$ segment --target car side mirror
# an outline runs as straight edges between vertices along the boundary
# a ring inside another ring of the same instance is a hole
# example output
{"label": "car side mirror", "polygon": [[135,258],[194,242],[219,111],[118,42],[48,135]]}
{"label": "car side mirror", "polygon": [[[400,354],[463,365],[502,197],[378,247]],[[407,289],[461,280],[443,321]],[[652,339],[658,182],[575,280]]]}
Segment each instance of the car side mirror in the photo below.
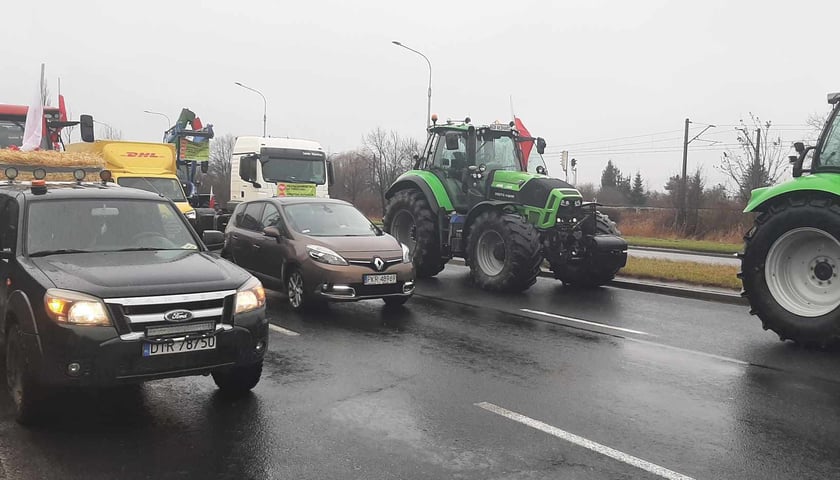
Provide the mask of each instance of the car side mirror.
{"label": "car side mirror", "polygon": [[445,145],[446,149],[451,151],[460,149],[460,135],[455,132],[450,132],[445,134]]}
{"label": "car side mirror", "polygon": [[95,142],[94,127],[94,123],[92,115],[80,115],[80,131],[81,137],[83,142],[90,143]]}
{"label": "car side mirror", "polygon": [[546,146],[546,142],[543,137],[538,137],[536,140],[536,147],[537,151],[540,155],[544,154]]}
{"label": "car side mirror", "polygon": [[216,230],[205,230],[202,234],[202,239],[207,248],[212,251],[219,250],[223,248],[225,239],[223,232]]}
{"label": "car side mirror", "polygon": [[265,227],[263,230],[263,234],[268,237],[274,238],[277,240],[281,239],[283,236],[279,228],[274,226],[268,226],[270,227]]}

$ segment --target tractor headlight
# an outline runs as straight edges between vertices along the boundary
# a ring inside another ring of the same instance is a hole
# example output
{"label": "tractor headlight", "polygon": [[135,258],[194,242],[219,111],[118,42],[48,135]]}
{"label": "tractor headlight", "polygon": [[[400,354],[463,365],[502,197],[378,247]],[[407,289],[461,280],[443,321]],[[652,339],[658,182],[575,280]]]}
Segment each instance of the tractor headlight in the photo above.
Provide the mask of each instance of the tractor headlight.
{"label": "tractor headlight", "polygon": [[401,244],[402,250],[402,259],[403,263],[410,263],[413,261],[412,260],[409,247],[404,244]]}
{"label": "tractor headlight", "polygon": [[235,301],[235,314],[243,313],[255,310],[265,306],[266,300],[265,291],[260,281],[256,277],[252,277],[237,290]]}
{"label": "tractor headlight", "polygon": [[567,207],[571,206],[571,203],[569,199],[563,199],[562,201],[561,199],[560,206],[563,207]]}
{"label": "tractor headlight", "polygon": [[76,292],[58,289],[48,289],[44,298],[46,313],[56,322],[75,325],[92,326],[111,326],[112,322],[102,301],[95,297]]}
{"label": "tractor headlight", "polygon": [[306,248],[308,255],[317,262],[332,265],[338,265],[345,266],[349,264],[344,258],[329,248],[317,245],[307,245]]}

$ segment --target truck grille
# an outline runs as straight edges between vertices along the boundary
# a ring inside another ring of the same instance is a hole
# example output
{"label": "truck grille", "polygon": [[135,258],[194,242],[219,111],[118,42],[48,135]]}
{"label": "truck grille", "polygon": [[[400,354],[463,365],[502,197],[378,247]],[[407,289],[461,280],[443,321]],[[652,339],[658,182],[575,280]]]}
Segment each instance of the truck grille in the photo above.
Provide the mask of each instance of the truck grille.
{"label": "truck grille", "polygon": [[[220,324],[232,324],[232,315],[235,290],[227,291],[205,292],[200,293],[142,297],[133,297],[104,299],[110,311],[120,334],[140,332],[145,332],[150,328],[150,333],[156,331],[164,332],[172,329],[164,329],[155,327],[171,327],[182,326],[184,330],[194,330],[194,327],[203,324],[212,328]],[[192,315],[190,319],[183,321],[172,321],[165,318],[166,314],[176,310],[186,310]]]}

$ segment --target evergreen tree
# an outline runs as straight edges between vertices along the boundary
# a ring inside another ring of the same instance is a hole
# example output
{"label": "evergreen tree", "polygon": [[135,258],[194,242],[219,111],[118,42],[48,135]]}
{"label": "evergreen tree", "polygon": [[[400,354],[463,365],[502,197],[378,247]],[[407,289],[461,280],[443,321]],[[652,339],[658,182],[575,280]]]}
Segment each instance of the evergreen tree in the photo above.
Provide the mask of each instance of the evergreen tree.
{"label": "evergreen tree", "polygon": [[601,188],[612,187],[617,187],[620,175],[620,171],[615,167],[610,159],[602,173],[601,182]]}
{"label": "evergreen tree", "polygon": [[638,170],[634,178],[632,187],[629,194],[630,203],[634,206],[643,206],[647,203],[648,195],[645,191],[643,181],[639,171]]}

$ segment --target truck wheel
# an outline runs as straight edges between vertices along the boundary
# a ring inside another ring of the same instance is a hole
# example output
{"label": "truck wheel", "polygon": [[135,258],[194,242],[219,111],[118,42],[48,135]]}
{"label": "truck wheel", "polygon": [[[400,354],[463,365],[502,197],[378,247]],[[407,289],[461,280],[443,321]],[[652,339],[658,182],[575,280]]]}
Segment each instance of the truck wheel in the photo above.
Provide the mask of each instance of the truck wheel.
{"label": "truck wheel", "polygon": [[236,366],[214,371],[212,373],[212,378],[219,389],[224,393],[233,396],[237,396],[244,395],[255,387],[260,380],[263,364],[262,360],[256,364],[244,366]]}
{"label": "truck wheel", "polygon": [[45,391],[33,377],[23,343],[23,335],[18,325],[14,324],[9,329],[6,340],[5,365],[7,383],[14,407],[16,420],[21,424],[28,425],[36,423],[41,416],[45,399]]}
{"label": "truck wheel", "polygon": [[840,336],[840,253],[840,202],[816,195],[787,197],[756,217],[754,225],[746,235],[740,277],[753,314],[760,318],[765,329],[773,330],[783,340],[790,339],[806,346],[826,346],[837,341]]}
{"label": "truck wheel", "polygon": [[398,241],[409,247],[416,272],[418,278],[432,277],[442,271],[447,260],[441,257],[441,249],[436,216],[423,193],[415,189],[400,190],[388,200],[383,220],[384,230],[395,237]]}
{"label": "truck wheel", "polygon": [[538,233],[534,226],[526,222],[520,215],[504,214],[498,211],[488,211],[479,215],[470,229],[467,252],[469,258],[471,279],[481,288],[492,291],[518,292],[526,289],[535,283],[542,263],[541,247]]}
{"label": "truck wheel", "polygon": [[[566,285],[570,285],[588,288],[597,287],[607,284],[614,279],[621,267],[599,265],[595,259],[591,258],[584,258],[579,262],[550,266],[556,278],[560,280]],[[596,235],[611,235],[620,236],[620,233],[615,223],[606,215],[596,211]]]}

